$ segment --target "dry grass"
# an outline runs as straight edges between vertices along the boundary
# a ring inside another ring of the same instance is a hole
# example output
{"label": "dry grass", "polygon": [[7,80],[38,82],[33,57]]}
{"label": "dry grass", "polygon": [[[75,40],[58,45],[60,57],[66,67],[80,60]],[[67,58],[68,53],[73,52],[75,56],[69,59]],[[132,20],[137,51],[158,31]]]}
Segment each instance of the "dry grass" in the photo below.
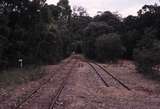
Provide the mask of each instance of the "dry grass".
{"label": "dry grass", "polygon": [[13,69],[2,71],[0,73],[0,88],[6,88],[11,86],[14,87],[14,86],[29,82],[29,81],[33,81],[38,79],[42,77],[44,74],[44,69],[41,67],[30,66],[30,67],[25,68],[21,69]]}

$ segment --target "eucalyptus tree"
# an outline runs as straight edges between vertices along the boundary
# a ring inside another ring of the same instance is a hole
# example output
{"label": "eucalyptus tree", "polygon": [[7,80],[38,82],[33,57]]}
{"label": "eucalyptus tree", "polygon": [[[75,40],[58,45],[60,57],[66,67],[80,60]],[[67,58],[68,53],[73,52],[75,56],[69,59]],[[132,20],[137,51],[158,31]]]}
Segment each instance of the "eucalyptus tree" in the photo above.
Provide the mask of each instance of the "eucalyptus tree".
{"label": "eucalyptus tree", "polygon": [[72,9],[71,11],[71,6],[69,5],[69,1],[67,0],[60,0],[57,4],[57,5],[61,10],[60,14],[60,18],[64,23],[68,23],[70,21],[71,15]]}

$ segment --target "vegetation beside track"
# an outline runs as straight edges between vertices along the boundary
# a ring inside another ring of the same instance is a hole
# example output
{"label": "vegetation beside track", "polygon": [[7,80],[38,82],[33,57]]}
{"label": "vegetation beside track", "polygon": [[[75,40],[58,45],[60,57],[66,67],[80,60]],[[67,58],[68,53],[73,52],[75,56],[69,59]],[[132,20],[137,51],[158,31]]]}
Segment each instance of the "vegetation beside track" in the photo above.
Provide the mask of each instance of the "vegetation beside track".
{"label": "vegetation beside track", "polygon": [[43,68],[39,66],[37,67],[38,66],[34,67],[36,66],[32,66],[30,67],[29,67],[21,69],[16,69],[16,68],[8,70],[1,71],[0,76],[0,88],[6,88],[11,86],[12,87],[22,84],[27,82],[32,81],[39,79],[45,75],[45,73],[43,72],[45,72],[44,68]]}

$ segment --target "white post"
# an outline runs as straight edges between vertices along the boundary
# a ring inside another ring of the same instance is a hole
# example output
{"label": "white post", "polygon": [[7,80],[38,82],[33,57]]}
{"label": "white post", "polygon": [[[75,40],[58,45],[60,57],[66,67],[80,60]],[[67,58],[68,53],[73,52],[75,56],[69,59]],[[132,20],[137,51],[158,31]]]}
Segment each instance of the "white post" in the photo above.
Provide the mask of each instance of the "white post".
{"label": "white post", "polygon": [[23,69],[23,59],[19,59],[18,61],[21,69],[22,67]]}

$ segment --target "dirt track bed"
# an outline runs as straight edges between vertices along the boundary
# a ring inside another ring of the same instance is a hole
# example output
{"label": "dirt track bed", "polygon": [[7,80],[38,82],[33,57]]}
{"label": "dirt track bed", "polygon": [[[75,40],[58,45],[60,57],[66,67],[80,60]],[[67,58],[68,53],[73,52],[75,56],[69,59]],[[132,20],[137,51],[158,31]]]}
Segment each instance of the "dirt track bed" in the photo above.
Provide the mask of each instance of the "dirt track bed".
{"label": "dirt track bed", "polygon": [[[78,60],[74,66],[72,71],[69,77],[66,82],[63,90],[55,104],[53,109],[159,109],[160,105],[159,83],[155,81],[149,80],[144,78],[143,75],[136,73],[135,69],[133,64],[125,64],[130,67],[123,67],[116,64],[109,65],[105,65],[108,71],[110,72],[124,83],[129,86],[132,90],[130,91],[124,88],[120,88],[112,83],[112,79],[107,77],[108,76],[104,72],[103,76],[106,81],[110,86],[106,87],[102,81],[90,66],[85,62]],[[58,72],[56,69],[61,65],[53,66],[51,65],[46,67],[47,71],[50,72],[46,77],[50,76],[53,72],[57,72],[55,76],[51,79],[49,83],[40,89],[38,93],[34,95],[34,97],[22,105],[21,109],[48,109],[51,102],[55,95],[55,93],[61,83],[67,72],[70,68],[69,66],[62,69],[62,72]],[[16,103],[18,98],[22,98],[43,81],[43,79],[41,80],[19,86],[14,92],[13,91],[11,96],[10,96],[2,102],[0,104],[0,109],[13,109],[11,108],[3,108],[7,105]],[[98,71],[101,71],[98,67]]]}
{"label": "dirt track bed", "polygon": [[150,95],[147,93],[143,92],[129,91],[125,89],[120,89],[113,86],[114,87],[106,87],[96,74],[93,71],[86,63],[83,63],[83,67],[78,68],[77,72],[71,76],[67,86],[59,99],[59,103],[58,103],[56,108],[54,109],[114,109],[147,109],[145,108],[152,109],[158,109],[160,105],[160,96]]}
{"label": "dirt track bed", "polygon": [[[28,93],[32,92],[34,90],[42,84],[43,84],[44,81],[47,80],[49,73],[50,72],[46,72],[47,74],[45,75],[48,75],[44,77],[37,81],[33,81],[26,84],[25,84],[15,87],[15,89],[11,91],[6,91],[5,94],[3,94],[0,98],[1,100],[0,105],[0,109],[5,109],[7,105],[7,107],[8,107],[16,105],[16,103],[20,101],[27,96],[28,96]],[[52,66],[53,69],[57,68],[55,67],[57,66]]]}
{"label": "dirt track bed", "polygon": [[46,76],[45,76],[42,78],[36,81],[34,81],[24,84],[14,87],[16,88],[11,90],[12,91],[8,90],[10,91],[5,90],[3,91],[5,92],[1,93],[0,100],[0,109],[11,109],[16,106],[16,104],[23,100],[25,98],[38,87],[40,87],[44,82],[45,81],[49,78],[50,78],[51,75],[53,75],[53,73],[57,71],[58,67],[63,63],[64,63],[70,59],[67,59],[65,60],[61,63],[57,65],[51,65],[43,67],[47,70],[45,70]]}
{"label": "dirt track bed", "polygon": [[124,61],[122,66],[121,66],[117,64],[107,65],[103,65],[108,71],[112,72],[112,74],[119,78],[121,80],[126,84],[132,89],[136,91],[140,91],[145,92],[149,94],[154,94],[159,95],[160,93],[160,82],[152,80],[147,78],[143,75],[139,73],[135,70],[135,67],[132,62],[128,61]]}

